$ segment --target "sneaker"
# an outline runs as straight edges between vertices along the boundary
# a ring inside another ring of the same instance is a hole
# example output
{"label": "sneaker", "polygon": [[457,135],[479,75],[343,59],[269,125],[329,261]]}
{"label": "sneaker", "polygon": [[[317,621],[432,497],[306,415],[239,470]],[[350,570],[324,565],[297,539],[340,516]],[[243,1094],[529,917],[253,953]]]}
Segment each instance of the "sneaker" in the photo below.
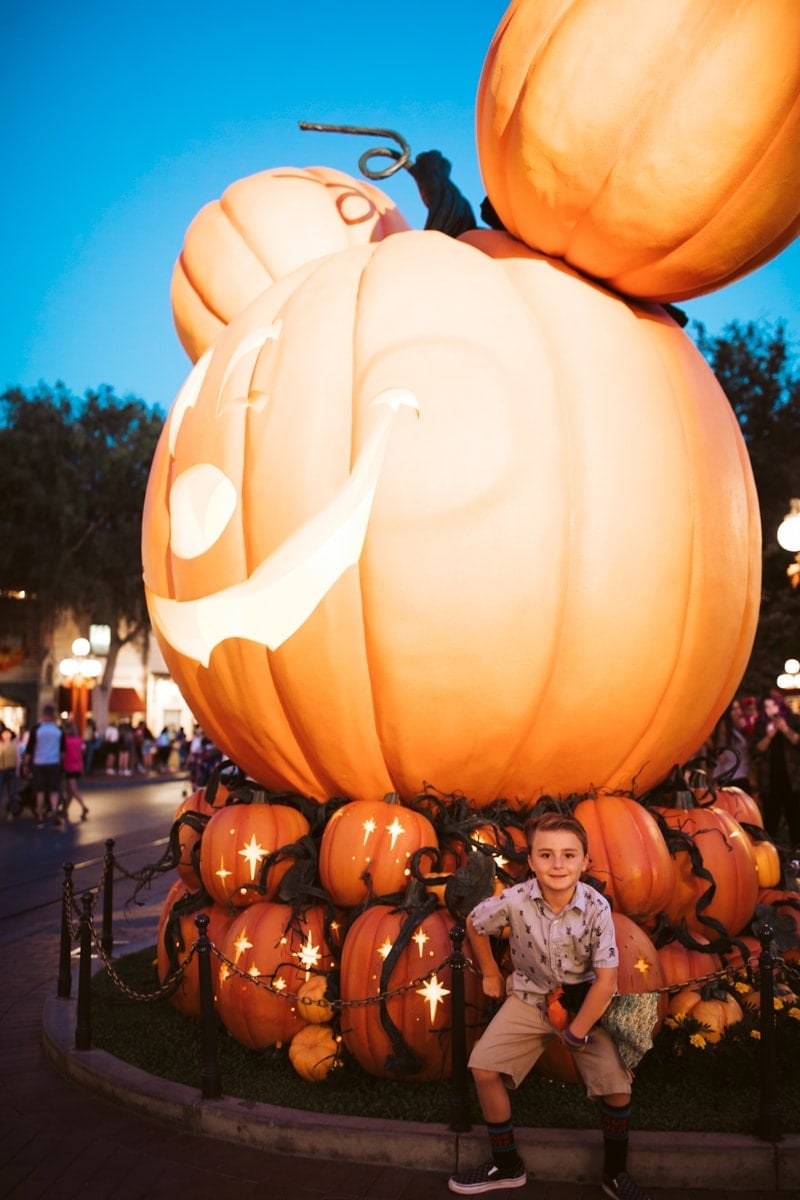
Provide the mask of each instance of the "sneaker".
{"label": "sneaker", "polygon": [[491,1157],[487,1162],[476,1168],[455,1174],[448,1180],[448,1187],[453,1192],[461,1194],[481,1193],[498,1189],[506,1189],[523,1187],[527,1181],[525,1166],[520,1157],[511,1167],[500,1167]]}
{"label": "sneaker", "polygon": [[603,1177],[602,1184],[602,1190],[607,1196],[620,1198],[620,1200],[652,1200],[652,1197],[638,1186],[628,1173],[623,1171],[613,1178]]}

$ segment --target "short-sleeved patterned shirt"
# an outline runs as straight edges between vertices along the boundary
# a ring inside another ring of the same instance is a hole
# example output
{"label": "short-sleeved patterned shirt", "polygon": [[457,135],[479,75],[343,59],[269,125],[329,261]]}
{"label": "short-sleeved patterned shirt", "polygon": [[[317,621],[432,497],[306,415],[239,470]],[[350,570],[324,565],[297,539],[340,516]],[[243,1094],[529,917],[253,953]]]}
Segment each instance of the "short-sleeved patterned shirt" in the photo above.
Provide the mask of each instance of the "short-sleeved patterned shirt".
{"label": "short-sleeved patterned shirt", "polygon": [[594,968],[618,967],[618,955],[614,928],[609,902],[595,889],[579,881],[572,902],[556,914],[543,897],[537,880],[532,878],[478,904],[470,915],[477,932],[485,935],[498,934],[508,925],[510,932],[510,951],[514,969],[511,979],[511,991],[532,1004],[561,984],[583,982],[593,978]]}

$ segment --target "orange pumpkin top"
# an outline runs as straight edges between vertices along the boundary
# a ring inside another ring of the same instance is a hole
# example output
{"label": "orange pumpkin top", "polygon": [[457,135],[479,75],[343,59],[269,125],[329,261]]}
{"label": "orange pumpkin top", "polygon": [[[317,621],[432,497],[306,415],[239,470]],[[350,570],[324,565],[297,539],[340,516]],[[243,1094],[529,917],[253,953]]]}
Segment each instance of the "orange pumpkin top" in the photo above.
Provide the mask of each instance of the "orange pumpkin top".
{"label": "orange pumpkin top", "polygon": [[499,26],[485,60],[477,100],[477,137],[480,165],[489,199],[510,234],[624,293],[664,301],[684,299],[719,288],[774,257],[794,239],[800,227],[800,11],[796,0],[677,0],[636,4],[615,0],[514,0]]}

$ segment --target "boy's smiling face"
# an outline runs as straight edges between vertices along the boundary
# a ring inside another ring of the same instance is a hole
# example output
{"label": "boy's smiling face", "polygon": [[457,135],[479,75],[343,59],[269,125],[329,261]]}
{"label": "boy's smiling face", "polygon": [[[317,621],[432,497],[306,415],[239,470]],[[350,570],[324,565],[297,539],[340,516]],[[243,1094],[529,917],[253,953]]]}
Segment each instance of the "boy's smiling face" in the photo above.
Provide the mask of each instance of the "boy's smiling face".
{"label": "boy's smiling face", "polygon": [[588,857],[584,853],[581,841],[575,833],[564,830],[537,831],[534,835],[528,861],[537,878],[543,896],[553,908],[560,909],[571,899],[580,876],[588,867]]}

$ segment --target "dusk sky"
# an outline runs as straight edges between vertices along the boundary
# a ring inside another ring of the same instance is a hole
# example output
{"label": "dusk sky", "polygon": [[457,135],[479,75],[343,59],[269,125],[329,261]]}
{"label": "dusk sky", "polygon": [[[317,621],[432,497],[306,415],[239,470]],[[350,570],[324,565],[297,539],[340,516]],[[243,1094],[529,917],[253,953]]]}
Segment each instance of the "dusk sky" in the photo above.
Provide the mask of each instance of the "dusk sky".
{"label": "dusk sky", "polygon": [[[300,132],[298,120],[382,126],[399,130],[415,154],[436,148],[453,162],[452,177],[477,212],[485,192],[480,179],[474,136],[475,93],[486,49],[506,7],[505,0],[464,0],[460,5],[440,6],[409,0],[399,9],[379,9],[356,0],[341,6],[318,0],[293,5],[247,0],[226,7],[203,0],[124,0],[112,5],[91,0],[69,5],[51,0],[29,0],[0,9],[3,126],[0,243],[4,271],[0,388],[62,382],[76,394],[105,383],[168,409],[191,365],[174,332],[169,301],[169,280],[186,228],[197,211],[237,179],[270,167],[328,165],[358,176],[357,160],[370,143],[359,138]],[[730,320],[785,319],[792,343],[800,341],[800,249],[797,242],[776,260],[738,283],[681,307],[716,333]],[[414,226],[422,227],[425,214],[412,179],[403,171],[381,185]]]}

